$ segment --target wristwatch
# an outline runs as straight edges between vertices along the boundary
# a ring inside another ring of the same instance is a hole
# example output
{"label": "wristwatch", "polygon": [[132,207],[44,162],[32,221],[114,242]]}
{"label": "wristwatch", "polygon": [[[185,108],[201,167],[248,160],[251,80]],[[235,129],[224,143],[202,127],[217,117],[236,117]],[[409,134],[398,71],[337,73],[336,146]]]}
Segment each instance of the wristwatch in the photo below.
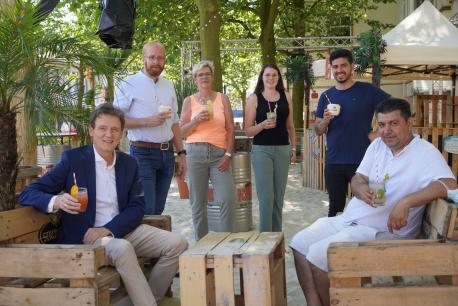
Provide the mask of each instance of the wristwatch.
{"label": "wristwatch", "polygon": [[185,149],[178,151],[177,154],[178,156],[182,154],[187,155],[187,153]]}
{"label": "wristwatch", "polygon": [[232,157],[232,154],[228,152],[225,152],[225,155],[229,157]]}

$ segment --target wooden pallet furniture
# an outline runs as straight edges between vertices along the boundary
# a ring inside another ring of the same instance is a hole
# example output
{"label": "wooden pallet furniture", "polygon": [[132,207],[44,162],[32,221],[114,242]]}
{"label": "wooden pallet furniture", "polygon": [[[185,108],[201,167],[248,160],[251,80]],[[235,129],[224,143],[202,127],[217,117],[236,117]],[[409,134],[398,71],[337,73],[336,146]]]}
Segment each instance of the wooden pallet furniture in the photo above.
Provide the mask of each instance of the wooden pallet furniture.
{"label": "wooden pallet furniture", "polygon": [[18,171],[17,177],[16,181],[15,192],[18,193],[26,186],[35,180],[42,173],[43,169],[40,167],[21,166]]}
{"label": "wooden pallet furniture", "polygon": [[[55,239],[59,220],[58,216],[51,214],[43,214],[31,207],[23,207],[14,210],[0,213],[0,305],[18,305],[54,306],[92,305],[103,306],[113,304],[127,295],[123,285],[120,276],[115,269],[106,263],[104,247],[99,247],[84,245],[70,245],[44,244]],[[171,216],[145,216],[144,223],[166,230],[171,230]],[[143,258],[138,258],[143,270],[147,274],[153,263]]]}
{"label": "wooden pallet furniture", "polygon": [[424,239],[343,243],[333,243],[328,249],[331,306],[356,306],[371,305],[375,306],[390,305],[415,306],[425,305],[456,306],[458,301],[458,237],[457,206],[442,200],[438,200],[428,205],[423,224],[423,233]]}
{"label": "wooden pallet furniture", "polygon": [[222,233],[211,232],[180,256],[180,293],[182,306],[211,306],[215,305],[236,306],[246,305],[281,306],[286,305],[286,293],[284,251],[284,240],[283,233],[258,232]]}

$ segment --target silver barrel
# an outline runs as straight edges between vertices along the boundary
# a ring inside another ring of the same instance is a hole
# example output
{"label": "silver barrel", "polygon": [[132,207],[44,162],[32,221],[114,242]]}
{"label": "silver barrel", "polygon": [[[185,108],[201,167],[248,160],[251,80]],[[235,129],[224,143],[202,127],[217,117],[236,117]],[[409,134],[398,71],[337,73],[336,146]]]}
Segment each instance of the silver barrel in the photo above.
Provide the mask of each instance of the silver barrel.
{"label": "silver barrel", "polygon": [[248,152],[239,152],[235,153],[232,159],[232,172],[234,179],[235,183],[251,181],[251,174],[250,153]]}
{"label": "silver barrel", "polygon": [[55,145],[41,145],[37,146],[37,152],[36,150],[37,160],[37,166],[42,167],[52,166],[58,163],[60,160],[62,153],[67,150],[70,149],[70,146],[66,144],[59,144]]}

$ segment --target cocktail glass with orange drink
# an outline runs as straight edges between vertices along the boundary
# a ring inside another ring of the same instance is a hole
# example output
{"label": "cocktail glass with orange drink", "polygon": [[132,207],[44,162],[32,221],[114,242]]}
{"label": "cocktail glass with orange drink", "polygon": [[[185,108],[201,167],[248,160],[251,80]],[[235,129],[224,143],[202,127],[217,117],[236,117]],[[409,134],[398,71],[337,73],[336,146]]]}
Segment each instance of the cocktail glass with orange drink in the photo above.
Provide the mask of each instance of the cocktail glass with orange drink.
{"label": "cocktail glass with orange drink", "polygon": [[77,199],[80,204],[80,212],[85,212],[87,208],[88,200],[88,196],[87,189],[83,187],[78,187],[78,192],[74,195],[73,196]]}

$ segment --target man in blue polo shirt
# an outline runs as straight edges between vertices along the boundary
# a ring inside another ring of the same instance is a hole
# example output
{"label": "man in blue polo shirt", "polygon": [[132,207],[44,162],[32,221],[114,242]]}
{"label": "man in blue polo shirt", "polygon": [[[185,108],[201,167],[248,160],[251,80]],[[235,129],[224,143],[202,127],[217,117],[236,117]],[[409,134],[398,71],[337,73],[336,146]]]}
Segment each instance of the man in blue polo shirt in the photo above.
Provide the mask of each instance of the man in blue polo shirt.
{"label": "man in blue polo shirt", "polygon": [[[352,53],[345,49],[338,49],[330,54],[330,61],[333,75],[337,84],[323,93],[320,98],[317,109],[315,131],[317,135],[326,134],[327,146],[325,165],[325,174],[326,186],[329,196],[329,209],[328,216],[331,217],[344,210],[348,185],[364,155],[369,143],[378,136],[377,131],[372,131],[371,124],[376,105],[388,99],[390,95],[370,83],[356,82],[351,79],[354,68]],[[339,115],[333,115],[328,109],[329,104],[340,104],[340,111]]]}

